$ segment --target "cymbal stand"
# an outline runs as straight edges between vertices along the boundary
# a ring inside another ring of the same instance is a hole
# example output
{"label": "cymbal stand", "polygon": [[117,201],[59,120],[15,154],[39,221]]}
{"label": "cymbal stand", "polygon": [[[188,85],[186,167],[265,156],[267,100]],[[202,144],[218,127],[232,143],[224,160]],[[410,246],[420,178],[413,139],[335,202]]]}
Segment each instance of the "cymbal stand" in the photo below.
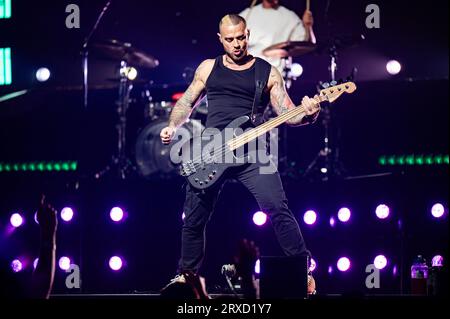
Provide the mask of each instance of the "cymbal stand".
{"label": "cymbal stand", "polygon": [[114,169],[115,169],[119,178],[126,179],[130,172],[135,172],[137,171],[136,167],[132,164],[131,160],[126,157],[126,139],[127,117],[127,112],[129,105],[129,101],[130,93],[133,87],[132,83],[128,78],[128,73],[129,69],[128,64],[125,60],[122,60],[120,66],[120,74],[119,97],[116,103],[117,106],[118,122],[116,126],[117,134],[117,149],[116,153],[112,158],[110,164],[106,166],[103,170],[95,174],[95,178],[98,179],[102,178],[105,174]]}

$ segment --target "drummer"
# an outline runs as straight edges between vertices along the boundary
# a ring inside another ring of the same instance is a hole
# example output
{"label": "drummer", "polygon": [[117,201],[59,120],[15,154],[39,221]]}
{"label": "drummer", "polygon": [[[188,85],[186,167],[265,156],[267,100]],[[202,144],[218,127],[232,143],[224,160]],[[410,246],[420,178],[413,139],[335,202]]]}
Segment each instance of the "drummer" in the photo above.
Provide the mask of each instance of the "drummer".
{"label": "drummer", "polygon": [[262,58],[270,63],[279,70],[282,75],[285,71],[285,61],[280,57],[275,56],[268,57],[263,54],[263,50],[277,43],[288,41],[303,41],[315,43],[316,41],[313,29],[313,18],[312,13],[309,9],[309,0],[307,0],[306,9],[301,20],[296,13],[279,4],[279,0],[263,0],[261,4],[255,6],[256,1],[254,1],[251,7],[244,10],[240,14],[247,22],[247,26],[250,31],[249,44],[248,50],[251,55]]}

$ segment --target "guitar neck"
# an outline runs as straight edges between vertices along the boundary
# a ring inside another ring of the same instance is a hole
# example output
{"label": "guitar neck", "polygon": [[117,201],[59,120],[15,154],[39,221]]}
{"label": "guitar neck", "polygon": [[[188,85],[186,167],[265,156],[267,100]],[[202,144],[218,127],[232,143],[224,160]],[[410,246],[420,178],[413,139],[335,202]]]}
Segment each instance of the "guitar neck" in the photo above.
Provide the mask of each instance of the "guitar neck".
{"label": "guitar neck", "polygon": [[[230,150],[234,150],[246,144],[260,136],[268,132],[274,128],[301,114],[306,112],[302,104],[299,106],[294,108],[289,111],[274,118],[257,127],[250,130],[230,140],[227,144]],[[319,96],[317,102],[322,102],[327,100],[327,96]]]}

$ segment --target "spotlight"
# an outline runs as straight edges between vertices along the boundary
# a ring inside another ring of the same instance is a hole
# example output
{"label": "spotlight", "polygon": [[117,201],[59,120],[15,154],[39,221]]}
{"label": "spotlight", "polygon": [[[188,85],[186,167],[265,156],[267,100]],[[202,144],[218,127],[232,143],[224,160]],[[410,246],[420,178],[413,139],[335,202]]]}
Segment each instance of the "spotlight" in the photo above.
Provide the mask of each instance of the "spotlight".
{"label": "spotlight", "polygon": [[23,218],[20,214],[16,213],[15,213],[11,215],[10,221],[11,225],[16,228],[20,227],[23,223],[24,222]]}
{"label": "spotlight", "polygon": [[260,274],[260,260],[258,259],[255,263],[255,265],[254,270],[255,274]]}
{"label": "spotlight", "polygon": [[36,258],[33,263],[33,268],[36,269],[39,261],[39,258]]}
{"label": "spotlight", "polygon": [[130,81],[132,81],[136,79],[138,75],[138,74],[137,70],[133,67],[130,67],[128,70],[127,76]]}
{"label": "spotlight", "polygon": [[267,219],[267,215],[263,212],[259,211],[253,215],[253,222],[258,226],[262,226],[266,223]]}
{"label": "spotlight", "polygon": [[442,267],[444,262],[444,260],[442,256],[441,255],[437,255],[432,258],[432,267]]}
{"label": "spotlight", "polygon": [[349,270],[351,264],[349,259],[346,257],[342,257],[338,260],[337,264],[337,268],[342,272],[345,272]]}
{"label": "spotlight", "polygon": [[184,211],[182,214],[182,219],[184,222],[184,220],[186,216]]}
{"label": "spotlight", "polygon": [[69,257],[64,256],[60,258],[58,264],[61,270],[62,270],[66,271],[70,269],[71,261]]}
{"label": "spotlight", "polygon": [[401,70],[401,65],[398,61],[394,60],[390,60],[386,65],[386,69],[389,74],[394,75],[398,74]]}
{"label": "spotlight", "polygon": [[37,217],[37,212],[35,212],[34,216],[34,220],[36,224],[39,224]]}
{"label": "spotlight", "polygon": [[291,69],[290,72],[293,77],[297,78],[301,76],[303,72],[303,67],[298,63],[294,63],[291,65]]}
{"label": "spotlight", "polygon": [[342,222],[348,222],[351,216],[351,210],[345,207],[343,208],[341,208],[338,212],[338,219]]}
{"label": "spotlight", "polygon": [[309,271],[313,272],[316,268],[316,262],[315,260],[311,258],[310,263]]}
{"label": "spotlight", "polygon": [[66,222],[70,222],[73,219],[74,213],[73,209],[69,207],[66,207],[61,210],[61,219]]}
{"label": "spotlight", "polygon": [[385,204],[381,204],[379,205],[378,205],[375,212],[378,218],[381,219],[385,219],[389,216],[390,212],[390,208],[386,205]]}
{"label": "spotlight", "polygon": [[123,220],[124,216],[124,211],[122,208],[118,207],[113,207],[110,212],[110,216],[111,220],[115,222],[119,222]]}
{"label": "spotlight", "polygon": [[309,225],[313,225],[316,221],[317,220],[317,216],[316,212],[312,210],[307,210],[309,211],[305,212],[303,219],[305,223]]}
{"label": "spotlight", "polygon": [[109,267],[114,271],[118,271],[122,268],[123,264],[122,258],[121,258],[117,256],[114,256],[109,259]]}
{"label": "spotlight", "polygon": [[380,269],[380,270],[385,268],[387,264],[387,258],[383,255],[379,255],[375,257],[374,262],[375,268]]}
{"label": "spotlight", "polygon": [[331,227],[334,227],[335,226],[335,222],[336,222],[334,217],[330,217],[329,223]]}
{"label": "spotlight", "polygon": [[23,270],[23,263],[18,259],[16,259],[11,262],[11,267],[13,272],[17,273]]}
{"label": "spotlight", "polygon": [[328,273],[331,274],[333,273],[333,268],[334,267],[330,266],[328,268]]}
{"label": "spotlight", "polygon": [[435,218],[439,218],[443,216],[445,212],[445,209],[443,205],[439,203],[437,203],[432,206],[431,213]]}
{"label": "spotlight", "polygon": [[36,79],[40,82],[45,82],[50,79],[51,74],[49,69],[44,67],[43,68],[39,68],[36,73]]}

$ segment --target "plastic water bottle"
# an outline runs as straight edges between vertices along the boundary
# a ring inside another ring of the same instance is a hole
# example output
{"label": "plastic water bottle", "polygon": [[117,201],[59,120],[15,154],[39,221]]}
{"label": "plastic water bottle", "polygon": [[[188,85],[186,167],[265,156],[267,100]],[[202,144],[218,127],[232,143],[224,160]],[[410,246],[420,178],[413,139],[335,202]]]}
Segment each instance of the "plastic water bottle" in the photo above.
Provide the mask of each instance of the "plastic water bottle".
{"label": "plastic water bottle", "polygon": [[426,295],[427,293],[428,265],[427,267],[426,261],[424,257],[419,254],[414,260],[411,269],[411,293],[415,295]]}

